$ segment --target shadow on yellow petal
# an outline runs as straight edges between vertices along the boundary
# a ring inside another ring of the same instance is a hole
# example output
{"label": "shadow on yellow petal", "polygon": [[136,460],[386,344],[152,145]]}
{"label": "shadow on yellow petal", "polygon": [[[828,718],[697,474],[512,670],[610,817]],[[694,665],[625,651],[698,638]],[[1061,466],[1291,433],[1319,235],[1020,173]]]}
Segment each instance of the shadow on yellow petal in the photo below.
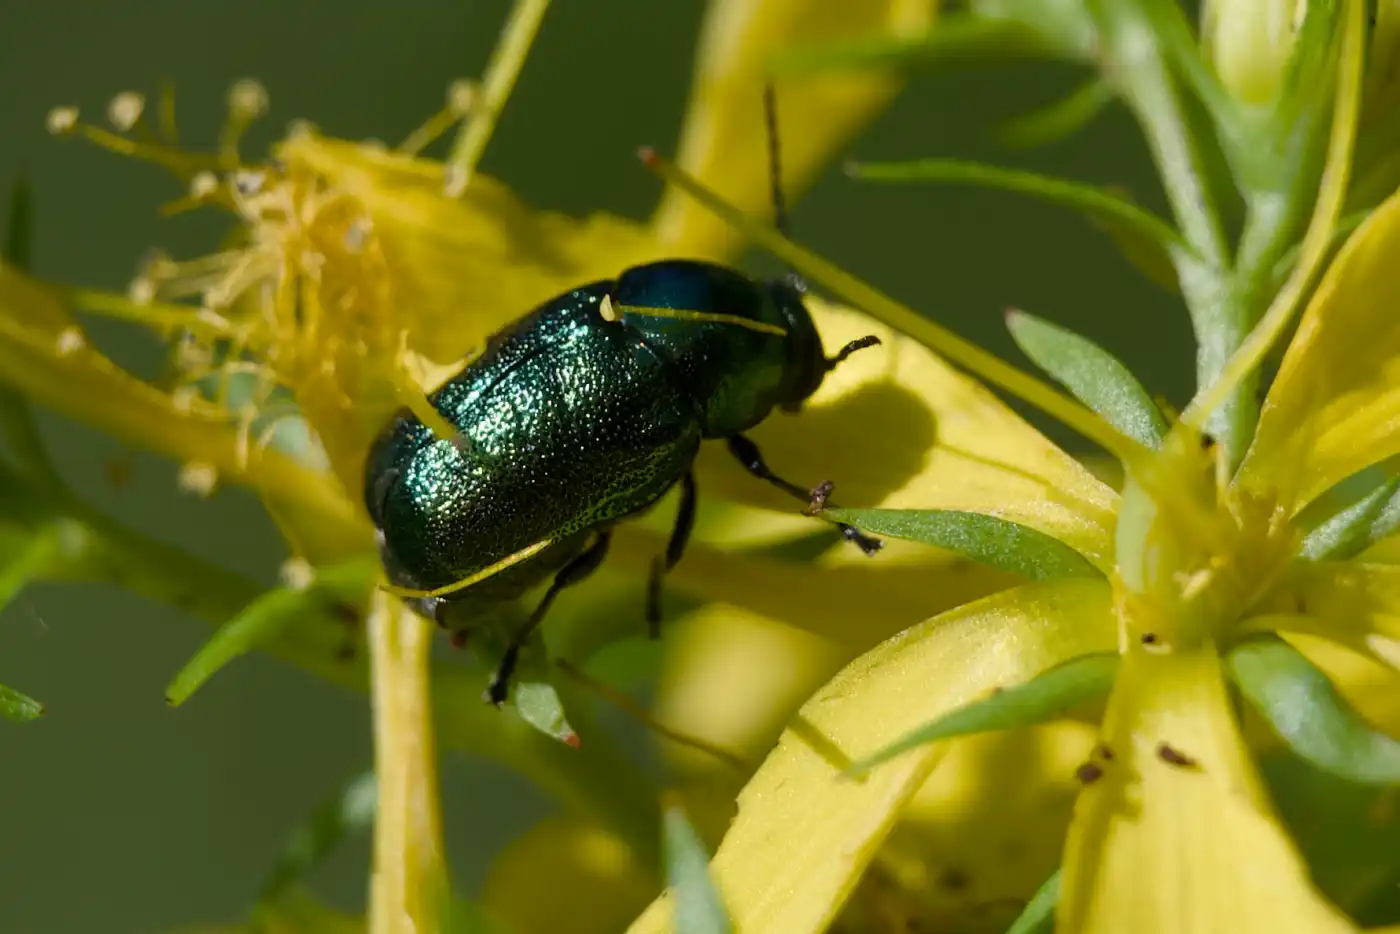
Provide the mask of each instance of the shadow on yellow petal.
{"label": "shadow on yellow petal", "polygon": [[[716,188],[726,199],[751,213],[766,214],[771,211],[769,164],[762,99],[763,84],[775,55],[798,45],[926,30],[932,21],[934,4],[928,0],[737,0],[714,0],[709,6],[702,33],[687,115],[678,150],[678,164]],[[776,91],[785,190],[793,195],[807,189],[831,158],[887,106],[905,82],[901,75],[873,69],[867,71],[778,77]],[[742,236],[678,191],[667,190],[652,220],[659,239],[669,252],[718,259],[732,258],[742,243]]]}
{"label": "shadow on yellow petal", "polygon": [[[1041,531],[1078,550],[1103,570],[1111,566],[1112,540],[1117,494],[1006,407],[989,391],[956,371],[927,349],[856,311],[809,299],[825,345],[831,350],[868,333],[881,337],[882,345],[856,353],[832,372],[808,408],[794,417],[775,415],[751,433],[775,471],[806,487],[828,479],[836,482],[833,500],[844,506],[967,510],[995,516]],[[740,502],[792,511],[793,501],[751,479],[721,447],[701,451],[700,488]]]}
{"label": "shadow on yellow petal", "polygon": [[[1061,845],[1079,787],[1075,769],[1088,758],[1096,737],[1096,728],[1083,723],[1057,722],[1036,727],[966,737],[950,742],[946,755],[907,808],[842,915],[842,921],[858,930],[924,930],[1003,934],[1031,896],[1059,865]],[[890,918],[893,911],[905,926],[852,923],[862,919]]]}
{"label": "shadow on yellow petal", "polygon": [[[844,777],[810,745],[815,734],[850,758],[869,754],[920,725],[999,686],[1018,683],[1070,657],[1115,647],[1108,584],[1095,580],[1070,580],[1015,588],[959,608],[906,631],[853,662],[808,701],[799,714],[808,728],[788,731],[739,797],[737,816],[711,864],[738,930],[782,934],[822,931],[835,918],[899,816],[943,756],[946,746],[936,744],[905,755],[858,782]],[[671,903],[663,896],[629,929],[635,934],[670,931]]]}
{"label": "shadow on yellow petal", "polygon": [[605,830],[573,818],[550,817],[543,820],[506,846],[493,862],[484,881],[481,899],[485,907],[513,934],[616,934],[656,894],[654,877],[638,867],[627,844]]}
{"label": "shadow on yellow petal", "polygon": [[1400,319],[1394,312],[1400,305],[1400,282],[1394,274],[1395,257],[1400,249],[1400,193],[1389,197],[1351,236],[1332,263],[1304,313],[1263,406],[1255,438],[1236,482],[1254,491],[1280,490],[1285,505],[1299,507],[1355,472],[1400,452],[1400,433],[1393,429],[1400,416]]}
{"label": "shadow on yellow petal", "polygon": [[1104,765],[1104,775],[1082,792],[1067,841],[1057,929],[1068,932],[1179,932],[1183,934],[1354,930],[1346,918],[1313,891],[1304,865],[1267,804],[1258,776],[1238,733],[1217,654],[1210,646],[1159,655],[1133,649],[1126,656],[1110,700],[1102,736],[1113,758]]}

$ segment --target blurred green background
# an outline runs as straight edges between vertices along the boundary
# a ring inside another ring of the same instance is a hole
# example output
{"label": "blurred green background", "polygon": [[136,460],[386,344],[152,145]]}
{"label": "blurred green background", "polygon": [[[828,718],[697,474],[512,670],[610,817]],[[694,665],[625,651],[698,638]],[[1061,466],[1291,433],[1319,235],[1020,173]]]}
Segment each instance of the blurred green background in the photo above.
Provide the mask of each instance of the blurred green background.
{"label": "blurred green background", "polygon": [[[50,715],[30,726],[0,725],[0,932],[148,934],[195,921],[239,920],[287,832],[341,780],[370,762],[366,703],[274,662],[249,657],[221,674],[182,710],[167,709],[161,690],[208,632],[177,612],[104,587],[38,586],[0,613],[0,678],[46,702]],[[162,172],[44,133],[44,116],[54,105],[73,104],[98,121],[113,93],[175,81],[184,140],[212,145],[228,85],[245,75],[262,79],[272,96],[272,115],[249,140],[257,150],[292,119],[306,118],[337,137],[398,140],[439,106],[450,80],[480,74],[509,0],[241,0],[71,0],[41,4],[7,0],[0,10],[0,180],[26,168],[36,196],[35,266],[42,278],[122,289],[152,245],[184,258],[209,250],[225,219],[209,213],[162,221],[154,207],[181,192]],[[1123,358],[1151,388],[1180,403],[1189,390],[1193,350],[1180,306],[1127,266],[1104,238],[1076,216],[1009,195],[943,187],[891,187],[852,183],[834,166],[794,214],[799,238],[977,342],[1020,361],[1002,327],[1002,309],[1019,306],[1092,336]],[[632,156],[638,143],[671,149],[683,117],[702,0],[567,0],[555,4],[483,163],[532,203],[578,214],[598,209],[644,218],[659,188]],[[1032,152],[1003,152],[992,139],[999,122],[1071,90],[1074,76],[1057,69],[1025,67],[922,73],[849,154],[874,160],[933,155],[983,158],[1126,187],[1151,205],[1159,202],[1144,149],[1123,111],[1109,111],[1079,137]],[[175,492],[173,468],[77,426],[44,416],[45,433],[71,481],[100,505],[134,526],[271,583],[285,553],[250,496],[228,490],[205,502]],[[473,890],[494,850],[552,805],[534,789],[488,762],[453,754],[446,764],[444,795],[451,856],[459,884]],[[317,878],[318,889],[340,907],[362,905],[367,848],[362,841],[339,855]],[[94,339],[141,373],[159,358],[148,338],[108,322],[94,323]],[[114,488],[105,467],[114,458],[130,459],[131,483]]]}

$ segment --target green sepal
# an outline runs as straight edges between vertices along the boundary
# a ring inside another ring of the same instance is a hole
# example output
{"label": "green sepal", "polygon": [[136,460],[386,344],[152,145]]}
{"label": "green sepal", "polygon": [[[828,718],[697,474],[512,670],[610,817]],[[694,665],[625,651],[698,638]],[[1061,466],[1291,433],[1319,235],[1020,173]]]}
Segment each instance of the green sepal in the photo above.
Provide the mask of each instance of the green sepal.
{"label": "green sepal", "polygon": [[1044,371],[1063,385],[1078,399],[1120,431],[1149,448],[1158,449],[1168,433],[1168,423],[1145,389],[1119,360],[1091,341],[1064,328],[1018,310],[1007,312],[1007,324],[1012,337],[1023,352]]}
{"label": "green sepal", "polygon": [[1296,649],[1278,636],[1266,635],[1244,641],[1230,651],[1226,659],[1233,682],[1285,743],[1300,757],[1327,773],[1361,784],[1392,784],[1400,782],[1400,742],[1374,729],[1342,698],[1326,675]]}
{"label": "green sepal", "polygon": [[917,510],[828,508],[822,515],[871,533],[936,546],[990,566],[1037,581],[1076,577],[1100,576],[1100,572],[1081,554],[1062,542],[1040,531],[1003,519],[979,513],[949,510]]}
{"label": "green sepal", "polygon": [[1035,725],[1056,719],[1082,705],[1106,697],[1116,677],[1119,659],[1117,654],[1102,653],[1083,656],[1046,670],[1024,684],[994,691],[989,696],[953,710],[934,721],[912,731],[893,743],[857,762],[848,771],[854,778],[864,775],[877,766],[915,748],[952,737]]}
{"label": "green sepal", "polygon": [[667,883],[674,900],[674,929],[677,934],[732,934],[732,924],[722,899],[709,874],[709,855],[702,841],[679,804],[672,802],[665,807],[663,818],[663,848],[665,859]]}

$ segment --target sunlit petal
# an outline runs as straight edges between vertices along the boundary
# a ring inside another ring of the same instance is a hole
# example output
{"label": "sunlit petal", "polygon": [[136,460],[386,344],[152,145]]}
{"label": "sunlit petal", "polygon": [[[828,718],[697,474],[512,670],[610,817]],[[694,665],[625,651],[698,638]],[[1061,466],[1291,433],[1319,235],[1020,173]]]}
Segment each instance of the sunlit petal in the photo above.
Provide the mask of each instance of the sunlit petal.
{"label": "sunlit petal", "polygon": [[1068,838],[1057,928],[1069,932],[1204,932],[1351,931],[1351,924],[1313,891],[1304,865],[1270,810],[1248,753],[1240,738],[1216,653],[1208,645],[1189,651],[1158,653],[1135,650],[1126,654],[1104,724],[1103,743],[1113,757],[1104,763],[1102,776],[1083,791]]}
{"label": "sunlit petal", "polygon": [[[921,748],[877,770],[863,782],[844,778],[810,743],[831,744],[848,756],[861,756],[886,745],[909,730],[1000,685],[1018,683],[1067,658],[1115,647],[1108,585],[1098,580],[1070,580],[1009,590],[934,618],[899,635],[849,665],[803,706],[796,729],[791,728],[739,797],[739,813],[711,864],[738,930],[783,934],[823,931],[836,915],[905,806],[927,778],[947,748],[942,744]],[[670,901],[663,896],[631,927],[633,934],[669,931]]]}

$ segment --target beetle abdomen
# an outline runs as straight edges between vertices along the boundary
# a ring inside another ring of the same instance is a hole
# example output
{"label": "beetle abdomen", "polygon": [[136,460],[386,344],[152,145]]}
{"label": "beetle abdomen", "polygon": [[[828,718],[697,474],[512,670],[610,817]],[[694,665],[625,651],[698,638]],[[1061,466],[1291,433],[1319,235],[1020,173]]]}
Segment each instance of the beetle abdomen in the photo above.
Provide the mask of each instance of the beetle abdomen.
{"label": "beetle abdomen", "polygon": [[640,511],[658,500],[685,472],[699,447],[700,429],[694,407],[675,387],[664,363],[639,345],[621,322],[602,320],[597,305],[610,283],[601,283],[563,295],[510,329],[494,347],[432,396],[433,405],[460,430],[464,444],[436,438],[414,417],[402,417],[371,458],[371,477],[392,469],[399,473],[370,508],[385,537],[386,561],[421,589],[447,585],[544,539],[562,541]]}

